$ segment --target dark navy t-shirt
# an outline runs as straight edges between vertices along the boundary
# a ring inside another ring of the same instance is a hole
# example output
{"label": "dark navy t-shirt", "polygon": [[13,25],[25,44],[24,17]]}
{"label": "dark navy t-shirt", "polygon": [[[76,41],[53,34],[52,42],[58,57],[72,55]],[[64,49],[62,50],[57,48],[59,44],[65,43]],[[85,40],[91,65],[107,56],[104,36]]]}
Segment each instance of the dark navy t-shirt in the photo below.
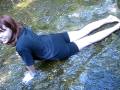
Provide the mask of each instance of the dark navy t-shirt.
{"label": "dark navy t-shirt", "polygon": [[18,37],[18,39],[16,45],[16,49],[19,54],[22,58],[24,62],[25,62],[27,66],[33,65],[34,64],[34,60],[59,60],[67,58],[76,53],[79,51],[77,46],[72,42],[70,42],[67,32],[53,34],[43,35],[38,35],[34,33],[31,29],[27,27],[23,27]]}

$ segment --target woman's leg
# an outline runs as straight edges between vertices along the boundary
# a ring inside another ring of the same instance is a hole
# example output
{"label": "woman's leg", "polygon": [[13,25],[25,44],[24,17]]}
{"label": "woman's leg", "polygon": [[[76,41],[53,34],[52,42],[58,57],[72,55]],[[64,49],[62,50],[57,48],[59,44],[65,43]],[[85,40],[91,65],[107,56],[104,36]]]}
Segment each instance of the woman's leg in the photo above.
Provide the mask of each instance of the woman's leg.
{"label": "woman's leg", "polygon": [[101,40],[108,36],[109,35],[113,32],[119,29],[120,27],[120,23],[119,23],[114,26],[114,27],[106,29],[102,31],[96,33],[92,35],[86,36],[78,40],[74,41],[74,43],[78,46],[79,50],[80,50],[85,47],[91,44]]}
{"label": "woman's leg", "polygon": [[70,39],[70,42],[74,41],[83,37],[90,33],[92,31],[96,29],[105,24],[115,22],[120,22],[120,18],[119,20],[117,17],[110,15],[108,17],[97,21],[91,23],[87,25],[80,30],[76,31],[72,31],[68,32],[68,35]]}

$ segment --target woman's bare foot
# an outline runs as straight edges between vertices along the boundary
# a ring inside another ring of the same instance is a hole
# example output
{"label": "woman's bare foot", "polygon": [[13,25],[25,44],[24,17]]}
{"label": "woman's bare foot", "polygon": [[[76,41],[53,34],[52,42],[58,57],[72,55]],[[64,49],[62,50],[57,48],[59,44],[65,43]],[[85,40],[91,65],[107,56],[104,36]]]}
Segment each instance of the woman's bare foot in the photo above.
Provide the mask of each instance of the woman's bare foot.
{"label": "woman's bare foot", "polygon": [[115,30],[119,30],[120,28],[120,22],[113,27]]}
{"label": "woman's bare foot", "polygon": [[110,23],[115,22],[116,22],[120,23],[120,19],[115,16],[111,15],[110,15],[106,18],[104,18],[108,21],[106,22],[112,22]]}

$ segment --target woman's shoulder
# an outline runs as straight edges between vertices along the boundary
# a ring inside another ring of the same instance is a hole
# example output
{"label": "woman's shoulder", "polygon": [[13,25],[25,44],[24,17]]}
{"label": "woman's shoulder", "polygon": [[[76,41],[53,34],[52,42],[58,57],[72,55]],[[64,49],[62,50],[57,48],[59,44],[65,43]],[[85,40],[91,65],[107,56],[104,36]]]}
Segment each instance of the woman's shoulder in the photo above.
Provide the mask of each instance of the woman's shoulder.
{"label": "woman's shoulder", "polygon": [[32,27],[25,24],[22,25],[23,29],[28,30],[32,30]]}

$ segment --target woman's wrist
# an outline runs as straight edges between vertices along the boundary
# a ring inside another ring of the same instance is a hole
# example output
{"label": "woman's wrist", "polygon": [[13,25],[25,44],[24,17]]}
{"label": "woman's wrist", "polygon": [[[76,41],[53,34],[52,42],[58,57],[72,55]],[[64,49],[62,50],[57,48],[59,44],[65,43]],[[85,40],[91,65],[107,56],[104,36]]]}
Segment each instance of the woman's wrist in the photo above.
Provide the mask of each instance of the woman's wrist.
{"label": "woman's wrist", "polygon": [[37,71],[36,70],[33,72],[29,71],[30,75],[34,77],[35,76],[36,76]]}

